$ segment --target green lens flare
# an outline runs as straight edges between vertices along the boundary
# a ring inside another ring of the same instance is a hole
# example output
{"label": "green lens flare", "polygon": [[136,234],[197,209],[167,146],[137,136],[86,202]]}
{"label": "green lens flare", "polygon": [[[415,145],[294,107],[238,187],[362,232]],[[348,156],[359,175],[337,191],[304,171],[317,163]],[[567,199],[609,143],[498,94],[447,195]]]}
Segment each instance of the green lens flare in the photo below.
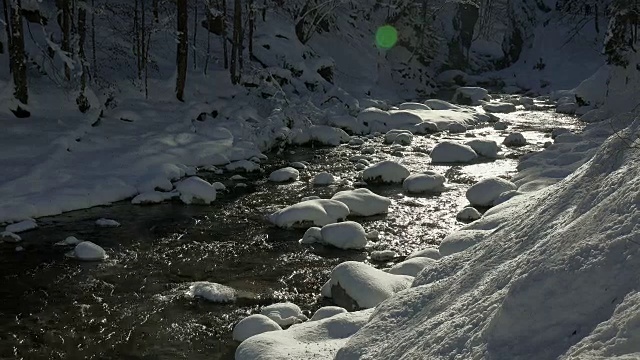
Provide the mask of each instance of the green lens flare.
{"label": "green lens flare", "polygon": [[398,34],[396,29],[390,25],[385,25],[378,28],[376,32],[376,43],[378,47],[385,49],[389,49],[393,47],[396,43],[398,38]]}

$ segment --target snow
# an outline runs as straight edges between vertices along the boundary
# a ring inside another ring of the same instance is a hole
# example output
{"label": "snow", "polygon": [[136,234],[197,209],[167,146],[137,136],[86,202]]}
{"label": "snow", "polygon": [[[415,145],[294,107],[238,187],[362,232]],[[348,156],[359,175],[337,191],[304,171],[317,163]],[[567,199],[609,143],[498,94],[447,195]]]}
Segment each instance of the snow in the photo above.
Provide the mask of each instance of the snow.
{"label": "snow", "polygon": [[431,110],[431,108],[425,104],[412,102],[406,102],[399,105],[398,104],[398,109],[403,110]]}
{"label": "snow", "polygon": [[214,303],[227,303],[235,301],[237,294],[236,290],[230,287],[216,283],[203,281],[195,282],[190,285],[186,295],[193,298],[198,297]]}
{"label": "snow", "polygon": [[322,242],[341,249],[363,249],[368,242],[366,232],[362,226],[359,223],[351,221],[344,222],[323,226],[321,230]]}
{"label": "snow", "polygon": [[559,99],[557,103],[556,112],[560,113],[569,114],[575,114],[579,106],[577,105],[575,96],[567,96]]}
{"label": "snow", "polygon": [[397,292],[409,288],[414,278],[410,276],[390,274],[363,263],[352,261],[348,261],[340,264],[332,270],[330,280],[325,286],[331,289],[332,297],[336,297],[333,293],[333,287],[340,286],[344,291],[355,303],[360,308],[370,308],[374,307]]}
{"label": "snow", "polygon": [[303,314],[301,309],[296,305],[290,302],[286,302],[284,303],[278,303],[266,306],[261,309],[261,314],[269,318],[281,326],[284,327],[292,325],[296,323],[302,322],[307,320],[307,317]]}
{"label": "snow", "polygon": [[2,231],[4,232],[0,232],[0,242],[4,241],[5,242],[16,243],[22,241],[21,237],[18,235],[14,233],[7,231]]}
{"label": "snow", "polygon": [[84,261],[96,261],[103,260],[107,257],[105,252],[103,248],[89,241],[82,241],[76,245],[71,255],[73,258]]}
{"label": "snow", "polygon": [[409,259],[417,257],[427,257],[436,260],[440,259],[442,257],[440,253],[438,248],[434,247],[428,247],[421,250],[416,251],[408,256],[407,255],[407,259]]}
{"label": "snow", "polygon": [[115,220],[103,218],[99,218],[101,219],[96,220],[95,225],[101,227],[119,227],[120,225],[120,223]]}
{"label": "snow", "polygon": [[488,158],[493,159],[497,158],[500,148],[496,142],[492,140],[486,139],[476,139],[469,141],[464,144],[470,147],[480,156]]}
{"label": "snow", "polygon": [[385,262],[391,260],[397,256],[396,252],[392,250],[379,250],[377,251],[373,251],[370,256],[371,256],[371,260],[376,261]]}
{"label": "snow", "polygon": [[424,268],[432,266],[437,260],[432,259],[427,257],[415,257],[403,261],[395,265],[387,271],[391,274],[402,275],[406,275],[414,277],[418,275],[418,273],[424,269]]}
{"label": "snow", "polygon": [[55,243],[54,245],[57,246],[74,246],[82,242],[82,241],[78,239],[74,236],[69,236],[63,240]]}
{"label": "snow", "polygon": [[412,193],[439,192],[444,190],[445,177],[443,175],[433,172],[426,172],[428,173],[417,174],[413,174],[406,178],[403,183],[403,187],[407,192]]}
{"label": "snow", "polygon": [[307,244],[322,243],[323,241],[322,235],[320,227],[309,227],[305,232],[303,236],[300,240],[300,244]]}
{"label": "snow", "polygon": [[433,110],[457,110],[462,109],[458,106],[450,103],[443,100],[435,99],[428,99],[423,103],[432,109]]}
{"label": "snow", "polygon": [[314,141],[324,145],[333,146],[337,146],[350,140],[350,136],[342,129],[330,126],[322,125],[313,125],[308,128],[300,128],[294,129],[293,134],[291,139],[291,143],[299,145],[305,144],[309,142]]}
{"label": "snow", "polygon": [[396,129],[388,131],[385,135],[384,138],[385,143],[397,143],[405,145],[409,145],[413,139],[413,135],[410,131],[406,130],[401,130]]}
{"label": "snow", "polygon": [[301,162],[293,162],[289,165],[295,169],[302,170],[307,168],[307,165]]}
{"label": "snow", "polygon": [[495,206],[503,203],[507,201],[516,196],[522,195],[523,193],[519,191],[515,190],[509,190],[511,191],[506,191],[502,193],[493,201],[493,205]]}
{"label": "snow", "polygon": [[410,129],[412,133],[417,134],[423,135],[437,133],[439,130],[438,126],[434,123],[429,121],[425,121],[423,122],[415,125]]}
{"label": "snow", "polygon": [[397,162],[390,160],[384,160],[365,169],[362,174],[363,181],[371,182],[396,183],[401,182],[410,175],[409,170]]}
{"label": "snow", "polygon": [[324,306],[316,311],[313,315],[309,320],[310,321],[317,321],[331,317],[337,315],[344,313],[347,313],[347,310],[343,308],[336,306]]}
{"label": "snow", "polygon": [[455,92],[452,99],[452,102],[459,104],[476,106],[481,105],[481,101],[489,101],[490,99],[489,95],[487,90],[479,87],[458,87]]}
{"label": "snow", "polygon": [[447,235],[441,242],[438,249],[442,257],[446,257],[463,251],[475,245],[483,240],[490,231],[482,230],[471,230],[464,229]]}
{"label": "snow", "polygon": [[133,204],[153,204],[160,203],[173,198],[179,196],[179,192],[168,192],[152,191],[148,192],[142,193],[134,197],[131,202]]}
{"label": "snow", "polygon": [[312,181],[313,184],[317,186],[324,186],[333,184],[336,182],[336,178],[331,174],[326,172],[322,172],[315,175]]}
{"label": "snow", "polygon": [[261,169],[259,164],[256,163],[252,161],[246,160],[239,160],[241,161],[237,161],[227,164],[225,167],[227,171],[238,171],[253,172],[258,171]]}
{"label": "snow", "polygon": [[494,205],[494,201],[499,198],[502,193],[512,190],[516,190],[517,186],[513,183],[507,180],[497,177],[489,177],[491,178],[486,178],[479,181],[468,189],[466,193],[466,196],[470,203],[474,206],[486,207]]}
{"label": "snow", "polygon": [[525,138],[521,133],[516,132],[510,134],[504,139],[503,144],[507,146],[517,147],[518,146],[523,146],[527,144],[527,140]]}
{"label": "snow", "polygon": [[[457,213],[456,218],[457,219],[461,221],[474,221],[480,219],[482,216],[475,208],[471,207],[466,207]],[[501,198],[499,197],[495,200],[491,203],[496,204],[497,200]]]}
{"label": "snow", "polygon": [[299,176],[299,171],[292,167],[286,167],[274,171],[269,175],[269,181],[276,182],[283,182],[296,181]]}
{"label": "snow", "polygon": [[328,224],[337,222],[346,218],[349,214],[349,208],[343,203],[339,201],[326,199],[318,199],[314,200],[309,200],[298,203],[277,211],[269,216],[269,220],[277,226],[286,228],[307,223],[311,223],[318,226],[323,226]]}
{"label": "snow", "polygon": [[391,204],[391,200],[383,196],[373,193],[371,190],[364,188],[352,190],[346,190],[338,192],[331,199],[343,203],[348,207],[351,215],[358,216],[370,216],[387,213],[388,209]]}
{"label": "snow", "polygon": [[432,162],[437,163],[467,163],[475,160],[478,156],[474,150],[470,146],[464,145],[451,141],[446,140],[436,144],[431,153]]}
{"label": "snow", "polygon": [[193,176],[184,179],[176,183],[175,186],[176,190],[180,193],[180,199],[186,204],[209,204],[216,200],[216,190],[214,186],[205,180],[197,176]]}
{"label": "snow", "polygon": [[34,229],[36,229],[38,226],[35,220],[31,219],[27,219],[29,220],[24,220],[19,222],[7,225],[5,229],[6,232],[15,233],[19,233],[27,231]]}
{"label": "snow", "polygon": [[482,107],[485,111],[493,113],[508,113],[515,112],[517,107],[513,104],[508,102],[493,102],[492,100],[492,102],[484,104]]}
{"label": "snow", "polygon": [[234,327],[232,336],[235,341],[244,341],[253,336],[267,332],[282,330],[282,329],[277,323],[266,316],[261,314],[254,314],[243,319]]}

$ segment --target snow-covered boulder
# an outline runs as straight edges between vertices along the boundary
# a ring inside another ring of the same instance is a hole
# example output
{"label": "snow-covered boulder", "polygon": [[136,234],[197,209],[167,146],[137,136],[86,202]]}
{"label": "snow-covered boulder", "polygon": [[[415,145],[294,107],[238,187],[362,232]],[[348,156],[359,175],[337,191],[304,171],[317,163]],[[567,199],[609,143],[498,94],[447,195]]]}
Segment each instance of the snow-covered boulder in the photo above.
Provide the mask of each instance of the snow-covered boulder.
{"label": "snow-covered boulder", "polygon": [[[63,240],[55,243],[54,246],[73,246],[77,245],[82,242],[82,241],[78,239],[74,236],[68,236]],[[71,254],[72,256],[74,255],[72,254]]]}
{"label": "snow-covered boulder", "polygon": [[369,182],[400,183],[410,175],[410,171],[397,162],[389,160],[385,160],[369,167],[364,170],[362,176],[363,180]]}
{"label": "snow-covered boulder", "polygon": [[76,259],[84,261],[96,261],[103,260],[107,257],[105,252],[103,248],[89,241],[84,241],[77,244],[74,249],[70,256]]}
{"label": "snow-covered boulder", "polygon": [[308,320],[307,318],[302,312],[299,306],[290,302],[286,302],[284,303],[278,303],[263,307],[261,310],[261,314],[269,318],[281,326],[288,326]]}
{"label": "snow-covered boulder", "polygon": [[470,105],[474,106],[479,105],[484,101],[489,101],[491,100],[486,89],[478,87],[460,87],[456,89],[451,102],[464,105]]}
{"label": "snow-covered boulder", "polygon": [[330,224],[323,227],[322,226],[321,233],[323,243],[328,244],[341,249],[363,249],[367,243],[367,235],[365,230],[359,223],[351,221],[347,221],[345,222]]}
{"label": "snow-covered boulder", "polygon": [[312,181],[314,185],[319,186],[325,186],[333,184],[337,181],[336,180],[335,176],[331,174],[326,172],[322,172],[314,176],[313,180]]}
{"label": "snow-covered boulder", "polygon": [[428,106],[433,110],[456,110],[460,109],[460,107],[456,105],[449,103],[449,102],[437,99],[429,99],[425,101],[424,100],[424,104]]}
{"label": "snow-covered boulder", "polygon": [[293,162],[289,165],[295,169],[302,170],[307,168],[307,165],[305,163],[301,162]]}
{"label": "snow-covered boulder", "polygon": [[121,224],[115,220],[103,218],[99,218],[101,219],[96,220],[95,224],[99,227],[119,227]]}
{"label": "snow-covered boulder", "polygon": [[518,146],[523,146],[527,144],[527,142],[525,138],[521,133],[516,132],[510,134],[504,139],[503,144],[507,146],[517,147]]}
{"label": "snow-covered boulder", "polygon": [[373,251],[370,256],[372,261],[380,261],[382,262],[391,260],[397,256],[396,252],[392,250],[376,250],[378,251]]}
{"label": "snow-covered boulder", "polygon": [[230,287],[216,283],[201,281],[192,283],[186,293],[186,295],[192,298],[201,298],[211,302],[220,303],[225,303],[234,302],[237,296],[236,290]]}
{"label": "snow-covered boulder", "polygon": [[388,209],[391,204],[391,200],[383,196],[374,193],[368,189],[364,188],[341,191],[335,194],[331,199],[345,204],[348,208],[351,215],[358,216],[370,216],[387,213]]}
{"label": "snow-covered boulder", "polygon": [[476,152],[469,146],[450,141],[444,141],[437,144],[431,152],[432,163],[466,163],[475,160],[478,156]]}
{"label": "snow-covered boulder", "polygon": [[421,135],[437,133],[439,130],[438,126],[434,123],[429,121],[425,121],[415,125],[411,128],[412,133]]}
{"label": "snow-covered boulder", "polygon": [[294,181],[298,179],[299,175],[299,171],[292,167],[286,167],[274,171],[269,175],[269,181],[276,182],[285,182]]}
{"label": "snow-covered boulder", "polygon": [[253,336],[267,332],[272,331],[283,330],[275,321],[264,315],[258,314],[254,314],[243,319],[234,327],[232,336],[235,341],[244,341]]}
{"label": "snow-covered boulder", "polygon": [[500,148],[496,142],[492,140],[482,139],[475,139],[464,143],[473,149],[480,156],[488,158],[493,159],[497,158]]}
{"label": "snow-covered boulder", "polygon": [[216,200],[216,190],[213,185],[197,176],[192,176],[176,183],[175,186],[176,190],[180,193],[180,199],[186,204],[202,203],[209,204]]}
{"label": "snow-covered boulder", "polygon": [[503,193],[510,190],[516,190],[517,186],[513,183],[507,180],[497,177],[490,177],[479,181],[468,189],[466,193],[466,197],[473,206],[478,206],[485,207],[492,206],[494,201]]}
{"label": "snow-covered boulder", "polygon": [[436,260],[440,259],[442,257],[440,253],[438,248],[434,247],[429,247],[422,249],[414,252],[408,256],[407,255],[407,259],[409,259],[417,257],[425,257],[430,258]]}
{"label": "snow-covered boulder", "polygon": [[5,229],[6,232],[15,233],[19,233],[34,229],[38,227],[38,226],[35,220],[31,219],[27,219],[19,222],[7,225]]}
{"label": "snow-covered boulder", "polygon": [[309,128],[311,139],[325,145],[333,146],[337,146],[350,140],[350,136],[343,130],[338,128],[322,125],[314,125]]}
{"label": "snow-covered boulder", "polygon": [[431,108],[425,104],[413,102],[406,102],[399,105],[398,104],[398,109],[403,110],[431,110]]}
{"label": "snow-covered boulder", "polygon": [[324,286],[322,291],[324,295],[330,292],[333,302],[347,309],[371,308],[376,306],[383,301],[397,292],[408,288],[412,284],[413,277],[402,275],[396,275],[388,273],[361,262],[347,261],[336,266],[332,271],[330,279]]}
{"label": "snow-covered boulder", "polygon": [[404,145],[409,145],[413,138],[413,134],[408,130],[401,130],[395,129],[387,132],[384,139],[385,143],[396,143]]}
{"label": "snow-covered boulder", "polygon": [[238,161],[232,162],[225,166],[226,170],[231,171],[239,171],[252,172],[259,171],[260,169],[260,165],[252,161],[246,160],[242,160]]}
{"label": "snow-covered boulder", "polygon": [[309,320],[310,321],[318,321],[324,319],[347,312],[347,310],[343,308],[336,306],[324,306],[316,311],[313,315]]}
{"label": "snow-covered boulder", "polygon": [[269,220],[277,226],[286,228],[298,225],[304,225],[308,222],[318,226],[323,226],[328,224],[337,222],[346,218],[349,214],[349,207],[340,201],[325,199],[317,199],[315,200],[309,200],[301,202],[275,212],[269,216]]}
{"label": "snow-covered boulder", "polygon": [[319,227],[309,227],[305,232],[302,238],[302,239],[299,240],[300,244],[308,244],[321,243],[323,242],[322,237],[321,228]]}
{"label": "snow-covered boulder", "polygon": [[22,238],[18,235],[14,233],[6,231],[2,231],[4,232],[0,232],[0,242],[4,242],[15,243],[22,241]]}
{"label": "snow-covered boulder", "polygon": [[407,192],[412,193],[439,192],[444,190],[445,177],[442,175],[435,172],[429,171],[429,172],[418,174],[413,174],[406,178],[403,183],[403,187]]}
{"label": "snow-covered boulder", "polygon": [[450,123],[446,128],[447,131],[452,134],[463,133],[467,131],[467,127],[459,123]]}
{"label": "snow-covered boulder", "polygon": [[516,105],[506,102],[491,102],[483,105],[482,108],[486,111],[492,113],[508,113],[515,112],[516,110]]}
{"label": "snow-covered boulder", "polygon": [[457,219],[461,221],[474,221],[479,219],[483,216],[475,208],[471,207],[466,207],[457,213],[456,218]]}
{"label": "snow-covered boulder", "polygon": [[399,275],[406,275],[415,277],[421,271],[426,267],[431,266],[437,261],[433,259],[426,257],[415,257],[403,261],[395,265],[388,270],[389,273]]}
{"label": "snow-covered boulder", "polygon": [[162,203],[163,202],[171,199],[180,195],[179,193],[174,191],[170,192],[151,191],[149,192],[141,193],[134,197],[131,201],[132,204],[142,205]]}

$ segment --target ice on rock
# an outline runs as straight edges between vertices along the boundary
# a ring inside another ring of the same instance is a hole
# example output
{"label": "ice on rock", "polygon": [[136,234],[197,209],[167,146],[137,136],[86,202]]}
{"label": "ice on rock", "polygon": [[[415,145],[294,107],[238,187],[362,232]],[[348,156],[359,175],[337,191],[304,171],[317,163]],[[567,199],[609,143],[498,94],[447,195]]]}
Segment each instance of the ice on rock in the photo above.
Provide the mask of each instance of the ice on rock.
{"label": "ice on rock", "polygon": [[363,249],[366,245],[368,241],[366,232],[362,226],[359,223],[351,221],[344,222],[326,225],[321,230],[322,242],[341,249]]}
{"label": "ice on rock", "polygon": [[428,99],[423,103],[429,107],[433,110],[457,110],[461,108],[458,106],[442,100],[436,99]]}
{"label": "ice on rock", "polygon": [[317,199],[304,201],[293,205],[275,212],[269,216],[269,220],[278,227],[288,228],[297,225],[305,225],[305,223],[311,223],[317,226],[322,226],[340,221],[346,218],[349,214],[349,207],[340,201],[325,199]]}
{"label": "ice on rock", "polygon": [[483,105],[482,107],[485,111],[493,113],[508,113],[515,112],[516,110],[516,105],[506,102],[491,102]]}
{"label": "ice on rock", "polygon": [[371,254],[371,259],[374,261],[378,261],[382,262],[391,260],[397,256],[396,252],[392,250],[379,250],[377,251],[373,251]]}
{"label": "ice on rock", "polygon": [[3,242],[16,243],[22,241],[22,238],[18,235],[12,232],[6,231],[2,231],[4,232],[0,232],[0,242],[5,241]]}
{"label": "ice on rock", "polygon": [[431,108],[425,104],[412,102],[406,102],[399,105],[398,104],[398,109],[403,110],[431,110]]}
{"label": "ice on rock", "polygon": [[232,162],[226,165],[226,170],[231,171],[239,171],[252,172],[259,171],[260,169],[260,165],[254,162],[247,160],[242,160],[238,161]]}
{"label": "ice on rock", "polygon": [[322,235],[320,227],[310,227],[310,228],[306,230],[304,234],[302,239],[299,242],[302,244],[307,244],[322,243],[323,241]]}
{"label": "ice on rock", "polygon": [[430,258],[436,260],[440,259],[442,257],[438,248],[434,247],[427,247],[427,248],[420,250],[414,252],[408,256],[407,255],[407,259],[409,259],[419,257],[425,257]]}
{"label": "ice on rock", "polygon": [[523,146],[527,144],[527,142],[524,136],[520,133],[516,132],[517,133],[512,133],[507,136],[504,140],[503,143],[507,146],[517,147],[518,146]]}
{"label": "ice on rock", "polygon": [[[336,266],[332,271],[330,279],[324,287],[330,291],[333,302],[347,309],[373,308],[383,301],[397,292],[408,288],[413,281],[413,277],[404,275],[394,275],[378,269],[364,263],[352,261],[347,261]],[[324,290],[325,296],[328,291]]]}
{"label": "ice on rock", "polygon": [[180,199],[186,204],[209,204],[216,200],[216,190],[213,185],[199,177],[193,176],[175,183],[175,188],[180,194]]}
{"label": "ice on rock", "polygon": [[492,206],[495,200],[503,193],[510,190],[516,190],[517,186],[513,183],[507,180],[497,177],[489,177],[481,180],[469,188],[466,193],[466,197],[473,206],[487,207]]}
{"label": "ice on rock", "polygon": [[452,102],[459,104],[466,105],[470,105],[474,106],[479,105],[484,101],[489,101],[490,98],[486,89],[478,87],[460,87],[456,89],[456,90],[452,99]]}
{"label": "ice on rock", "polygon": [[275,331],[282,330],[281,326],[267,316],[260,314],[254,314],[243,319],[234,327],[232,336],[235,341],[244,341],[249,338],[256,335],[271,331]]}
{"label": "ice on rock", "polygon": [[396,183],[402,182],[405,179],[410,175],[410,171],[397,162],[389,160],[385,160],[369,167],[364,170],[362,177],[364,181],[371,182]]}
{"label": "ice on rock", "polygon": [[403,140],[400,141],[409,141],[406,145],[410,144],[413,137],[413,135],[410,131],[406,130],[401,130],[396,129],[388,131],[385,135],[384,140],[385,143],[395,143],[399,136],[404,134]]}
{"label": "ice on rock", "polygon": [[19,233],[31,230],[37,228],[38,226],[35,220],[31,219],[27,219],[19,222],[7,225],[5,229],[6,232],[15,233]]}
{"label": "ice on rock", "polygon": [[57,246],[74,246],[82,242],[82,241],[78,239],[74,236],[69,236],[63,240],[55,243],[54,245]]}
{"label": "ice on rock", "polygon": [[82,241],[76,245],[71,255],[73,258],[84,261],[97,261],[106,259],[106,254],[103,248],[89,241]]}
{"label": "ice on rock", "polygon": [[153,191],[149,192],[142,193],[134,197],[131,202],[133,204],[138,204],[142,205],[149,204],[155,204],[160,203],[164,201],[172,199],[174,197],[179,196],[179,192],[168,192]]}
{"label": "ice on rock", "polygon": [[308,166],[301,162],[294,162],[290,164],[290,166],[296,169],[301,170],[308,168],[306,167]]}
{"label": "ice on rock", "polygon": [[452,134],[463,133],[467,131],[467,127],[459,123],[450,123],[446,128],[447,131]]}
{"label": "ice on rock", "polygon": [[313,180],[313,184],[317,186],[324,186],[333,184],[336,182],[336,178],[331,174],[326,172],[322,172],[314,176]]}
{"label": "ice on rock", "polygon": [[421,271],[426,267],[431,266],[437,261],[433,259],[426,257],[415,257],[403,261],[395,265],[388,270],[389,274],[401,275],[406,275],[414,277]]}
{"label": "ice on rock", "polygon": [[285,182],[294,181],[298,179],[299,175],[299,171],[292,167],[286,167],[274,171],[269,175],[269,181],[276,182]]}
{"label": "ice on rock", "polygon": [[347,206],[351,215],[358,216],[370,216],[387,213],[388,209],[391,204],[391,200],[383,196],[374,193],[368,189],[364,188],[341,191],[333,195],[332,200],[339,201]]}
{"label": "ice on rock", "polygon": [[475,208],[471,207],[466,207],[461,210],[456,216],[457,219],[461,221],[474,221],[480,219],[482,216]]}
{"label": "ice on rock", "polygon": [[324,306],[316,311],[310,319],[309,321],[318,321],[324,319],[347,312],[347,310],[343,308],[336,306]]}
{"label": "ice on rock", "polygon": [[427,173],[417,174],[413,174],[406,178],[403,183],[403,187],[407,192],[412,193],[439,192],[444,190],[445,177],[437,173],[433,172],[429,172]]}
{"label": "ice on rock", "polygon": [[508,128],[508,124],[504,122],[496,122],[493,127],[495,131],[496,130],[500,130],[498,131],[505,130]]}
{"label": "ice on rock", "polygon": [[261,310],[261,314],[269,318],[275,322],[282,327],[293,325],[293,324],[302,322],[307,320],[307,317],[303,314],[301,309],[297,305],[290,302],[286,302],[284,303],[278,303],[263,307]]}
{"label": "ice on rock", "polygon": [[460,230],[450,234],[443,239],[439,246],[439,252],[444,257],[463,251],[475,245],[484,239],[490,231],[484,230]]}
{"label": "ice on rock", "polygon": [[469,146],[450,141],[444,141],[436,144],[431,153],[432,163],[467,163],[475,160],[478,156],[476,152]]}
{"label": "ice on rock", "polygon": [[199,297],[211,302],[224,303],[234,302],[237,296],[236,290],[230,287],[216,283],[203,281],[195,282],[190,285],[189,289],[186,293],[187,296],[194,298]]}
{"label": "ice on rock", "polygon": [[480,156],[493,159],[497,158],[500,148],[496,142],[492,140],[482,139],[477,139],[466,142],[465,144],[473,149]]}
{"label": "ice on rock", "polygon": [[119,227],[121,224],[115,220],[103,218],[99,218],[101,219],[96,220],[95,224],[100,227]]}

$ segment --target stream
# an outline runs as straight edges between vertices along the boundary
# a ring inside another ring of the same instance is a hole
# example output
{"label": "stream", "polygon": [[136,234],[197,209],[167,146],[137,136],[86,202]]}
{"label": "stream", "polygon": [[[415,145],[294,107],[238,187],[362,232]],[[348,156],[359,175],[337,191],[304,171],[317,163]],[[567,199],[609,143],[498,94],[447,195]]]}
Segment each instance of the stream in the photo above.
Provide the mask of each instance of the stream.
{"label": "stream", "polygon": [[[218,199],[209,206],[189,206],[174,202],[146,206],[132,205],[129,201],[38,219],[39,229],[21,234],[23,251],[16,251],[16,244],[0,244],[0,356],[4,359],[232,359],[237,344],[231,338],[231,330],[236,322],[267,304],[284,301],[294,302],[310,314],[329,302],[318,297],[321,288],[335,265],[348,260],[366,261],[382,269],[428,244],[436,245],[448,234],[464,224],[455,220],[457,212],[466,205],[465,190],[479,179],[489,176],[511,177],[515,172],[519,155],[541,150],[553,128],[562,127],[580,131],[577,119],[549,111],[521,111],[497,116],[513,124],[505,131],[497,131],[488,123],[462,134],[439,133],[429,137],[416,135],[412,144],[398,151],[383,143],[383,136],[367,138],[363,146],[313,147],[286,148],[281,154],[271,153],[262,165],[264,172],[244,174],[247,188],[234,187],[231,171],[218,175],[204,171],[198,175],[209,181],[222,181],[230,191],[219,193]],[[393,200],[388,215],[356,219],[367,231],[378,230],[380,237],[368,251],[349,251],[320,246],[305,246],[298,243],[305,230],[277,229],[264,216],[311,195],[327,198],[339,190],[352,189],[358,173],[350,157],[362,154],[362,148],[374,148],[370,163],[388,159],[399,161],[413,173],[433,169],[445,175],[449,188],[440,195],[406,195],[400,185],[367,187]],[[530,144],[519,148],[503,148],[504,157],[493,161],[483,161],[461,166],[432,165],[425,151],[444,139],[468,140],[472,137],[492,139],[500,143],[508,133],[522,132]],[[233,304],[217,304],[184,296],[185,292],[193,281],[209,281],[224,284],[240,291],[240,298]],[[72,235],[83,240],[89,240],[105,248],[109,257],[105,262],[79,262],[64,256],[69,249],[52,245]],[[294,161],[306,161],[311,165],[300,173],[300,179],[294,183],[276,184],[266,180],[270,172]],[[341,178],[337,185],[315,188],[309,181],[322,170]],[[377,249],[391,249],[401,255],[388,264],[368,259],[369,251]],[[115,219],[122,224],[116,228],[101,228],[94,225],[97,218]]]}

